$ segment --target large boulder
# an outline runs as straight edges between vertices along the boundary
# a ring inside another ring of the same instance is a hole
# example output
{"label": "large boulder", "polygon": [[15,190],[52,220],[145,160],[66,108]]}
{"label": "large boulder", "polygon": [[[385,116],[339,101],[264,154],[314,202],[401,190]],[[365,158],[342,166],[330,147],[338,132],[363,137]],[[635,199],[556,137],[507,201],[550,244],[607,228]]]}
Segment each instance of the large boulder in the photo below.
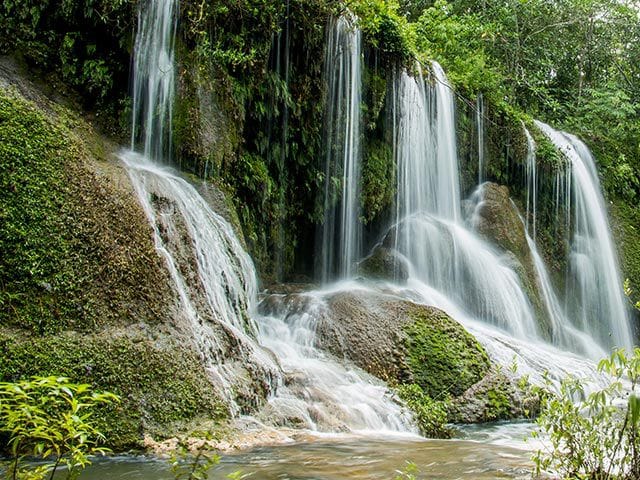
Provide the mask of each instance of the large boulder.
{"label": "large boulder", "polygon": [[317,329],[318,346],[338,356],[350,360],[368,372],[393,384],[418,384],[430,397],[458,396],[482,378],[489,369],[489,360],[482,346],[461,325],[439,309],[410,302],[388,294],[364,291],[339,292],[327,298],[327,314],[319,323]]}
{"label": "large boulder", "polygon": [[515,206],[511,200],[508,187],[488,182],[481,186],[480,199],[473,212],[473,220],[474,228],[483,236],[502,249],[513,253],[522,264],[531,264],[531,253],[527,241],[523,223]]}

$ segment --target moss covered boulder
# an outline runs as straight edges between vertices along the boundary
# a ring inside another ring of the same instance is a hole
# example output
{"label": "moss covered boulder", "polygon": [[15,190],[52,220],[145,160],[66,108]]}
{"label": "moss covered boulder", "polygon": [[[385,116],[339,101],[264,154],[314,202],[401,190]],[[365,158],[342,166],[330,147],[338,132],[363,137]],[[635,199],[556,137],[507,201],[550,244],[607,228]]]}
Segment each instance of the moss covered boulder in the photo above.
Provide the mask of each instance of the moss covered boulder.
{"label": "moss covered boulder", "polygon": [[447,406],[448,419],[452,422],[459,423],[480,423],[527,417],[532,418],[537,412],[539,408],[539,396],[533,393],[528,385],[523,385],[522,380],[518,381],[512,375],[508,375],[495,366],[482,380],[471,387],[460,396],[453,399]]}
{"label": "moss covered boulder", "polygon": [[417,384],[431,397],[458,396],[481,379],[489,369],[490,362],[482,346],[458,323],[439,309],[417,304],[378,292],[358,291],[337,293],[327,299],[327,314],[318,326],[319,345],[336,355],[350,360],[368,372],[393,384]]}

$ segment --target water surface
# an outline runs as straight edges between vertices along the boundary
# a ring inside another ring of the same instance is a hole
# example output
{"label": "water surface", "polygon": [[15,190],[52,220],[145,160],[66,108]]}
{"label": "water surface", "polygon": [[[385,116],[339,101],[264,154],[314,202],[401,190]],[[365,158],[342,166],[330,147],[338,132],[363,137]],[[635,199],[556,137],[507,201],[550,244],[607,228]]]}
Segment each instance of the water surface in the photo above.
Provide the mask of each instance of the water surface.
{"label": "water surface", "polygon": [[[469,432],[469,437],[479,440],[463,440],[371,439],[323,439],[311,442],[256,448],[246,452],[224,455],[220,464],[212,470],[209,478],[223,478],[226,474],[239,470],[255,479],[318,480],[361,479],[391,479],[410,462],[415,463],[420,471],[418,478],[441,479],[467,479],[530,478],[532,465],[529,451],[523,448],[524,443],[515,439],[513,446],[507,444],[513,436],[504,433],[503,428]],[[143,457],[118,457],[98,461],[80,476],[84,480],[113,479],[168,480],[173,478],[165,461]]]}

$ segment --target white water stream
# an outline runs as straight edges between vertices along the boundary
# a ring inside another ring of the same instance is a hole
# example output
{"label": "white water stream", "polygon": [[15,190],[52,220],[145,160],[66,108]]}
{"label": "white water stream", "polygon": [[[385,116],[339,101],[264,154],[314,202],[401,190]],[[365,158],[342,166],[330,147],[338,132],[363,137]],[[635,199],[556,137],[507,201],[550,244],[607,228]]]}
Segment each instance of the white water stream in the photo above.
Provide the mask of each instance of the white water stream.
{"label": "white water stream", "polygon": [[134,48],[133,89],[133,124],[131,138],[131,149],[135,148],[137,142],[142,138],[145,155],[158,161],[168,160],[167,156],[170,151],[172,123],[172,112],[174,92],[174,50],[175,34],[179,4],[178,0],[150,0],[146,2],[140,2],[138,14],[138,28]]}
{"label": "white water stream", "polygon": [[[354,263],[362,257],[362,233],[360,196],[362,179],[360,137],[362,89],[362,72],[361,33],[356,24],[356,19],[348,14],[330,20],[327,30],[327,42],[323,77],[327,90],[325,121],[325,165],[324,216],[321,246],[321,278],[323,282],[340,278],[348,278],[352,275]],[[336,188],[336,181],[340,181],[340,188]]]}
{"label": "white water stream", "polygon": [[478,236],[461,221],[459,168],[457,161],[453,95],[447,79],[439,64],[433,64],[433,82],[424,79],[420,73],[414,77],[402,72],[396,80],[394,103],[396,117],[395,126],[397,177],[397,201],[395,225],[393,229],[395,249],[407,258],[411,265],[411,276],[438,291],[445,297],[458,304],[470,315],[494,325],[520,338],[537,337],[536,321],[530,303],[508,258],[500,256],[495,249]]}
{"label": "white water stream", "polygon": [[485,132],[484,119],[485,115],[484,100],[482,93],[478,93],[476,104],[476,129],[477,139],[478,161],[478,185],[482,184],[486,178],[485,141]]}
{"label": "white water stream", "polygon": [[538,183],[537,172],[536,149],[536,145],[534,140],[527,128],[523,126],[527,142],[527,153],[525,169],[526,206],[525,225],[526,232],[530,235],[534,242],[536,238],[536,225],[537,197]]}
{"label": "white water stream", "polygon": [[[323,304],[321,299],[310,294],[309,311],[280,311],[279,315],[263,316],[256,314],[257,282],[254,266],[229,223],[211,209],[195,188],[171,170],[153,162],[169,158],[171,130],[171,104],[173,100],[173,33],[177,6],[173,0],[152,0],[140,13],[134,60],[134,124],[132,144],[141,129],[144,140],[144,155],[127,150],[120,154],[153,231],[156,248],[165,261],[179,299],[178,329],[184,323],[212,378],[235,415],[241,413],[242,382],[258,385],[267,396],[272,418],[288,424],[298,422],[298,427],[321,431],[412,432],[411,418],[383,384],[357,369],[344,366],[314,347],[316,312]],[[343,199],[337,234],[341,240],[338,253],[340,275],[350,276],[352,260],[359,257],[358,194],[359,177],[360,33],[345,16],[331,23],[327,59],[339,72],[332,76],[331,144],[339,143],[343,172]]]}
{"label": "white water stream", "polygon": [[[631,349],[633,345],[617,259],[594,159],[585,144],[573,135],[558,131],[546,124],[536,121],[536,125],[569,160],[570,181],[564,188],[566,194],[564,202],[567,214],[567,234],[571,236],[566,292],[567,313],[575,327],[590,334],[603,348],[622,347]],[[565,175],[563,183],[568,181],[569,177]],[[563,200],[558,194],[558,203]]]}

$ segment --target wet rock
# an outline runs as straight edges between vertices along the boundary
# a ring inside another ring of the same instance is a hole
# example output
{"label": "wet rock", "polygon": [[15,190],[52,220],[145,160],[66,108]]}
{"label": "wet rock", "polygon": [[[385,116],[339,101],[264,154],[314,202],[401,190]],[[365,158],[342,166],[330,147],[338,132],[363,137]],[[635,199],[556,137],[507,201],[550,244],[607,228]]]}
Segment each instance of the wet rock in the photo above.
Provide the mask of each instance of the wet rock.
{"label": "wet rock", "polygon": [[531,263],[530,252],[526,239],[524,227],[516,207],[511,200],[508,187],[488,182],[483,185],[482,200],[477,204],[473,214],[473,223],[477,232],[502,249],[511,252],[524,264]]}
{"label": "wet rock", "polygon": [[474,385],[450,403],[448,410],[449,421],[457,423],[479,423],[527,417],[532,417],[539,409],[539,397],[535,395],[526,387],[521,387],[514,378],[494,368],[479,382]]}
{"label": "wet rock", "polygon": [[264,294],[258,306],[258,310],[262,315],[283,316],[292,315],[308,311],[313,301],[312,297],[299,293],[290,293],[288,294]]}
{"label": "wet rock", "polygon": [[327,298],[327,312],[317,325],[317,341],[319,346],[337,356],[348,359],[371,374],[390,382],[398,384],[416,383],[431,396],[460,394],[483,377],[489,368],[489,361],[484,350],[478,343],[462,326],[439,309],[417,304],[378,292],[359,291],[339,293]]}
{"label": "wet rock", "polygon": [[246,251],[247,247],[240,221],[232,201],[226,193],[212,182],[199,180],[195,181],[191,179],[194,186],[202,197],[214,212],[222,217],[232,226],[237,237]]}
{"label": "wet rock", "polygon": [[357,267],[357,274],[365,278],[373,279],[394,280],[405,281],[409,275],[409,265],[407,260],[395,250],[382,245],[376,246],[371,254],[360,262]]}
{"label": "wet rock", "polygon": [[501,250],[509,260],[514,270],[518,275],[525,290],[534,308],[542,335],[550,340],[552,333],[552,328],[540,292],[532,254],[527,241],[525,229],[517,208],[510,197],[508,188],[491,182],[486,182],[476,194],[480,197],[473,210],[471,219],[474,229],[483,237]]}

